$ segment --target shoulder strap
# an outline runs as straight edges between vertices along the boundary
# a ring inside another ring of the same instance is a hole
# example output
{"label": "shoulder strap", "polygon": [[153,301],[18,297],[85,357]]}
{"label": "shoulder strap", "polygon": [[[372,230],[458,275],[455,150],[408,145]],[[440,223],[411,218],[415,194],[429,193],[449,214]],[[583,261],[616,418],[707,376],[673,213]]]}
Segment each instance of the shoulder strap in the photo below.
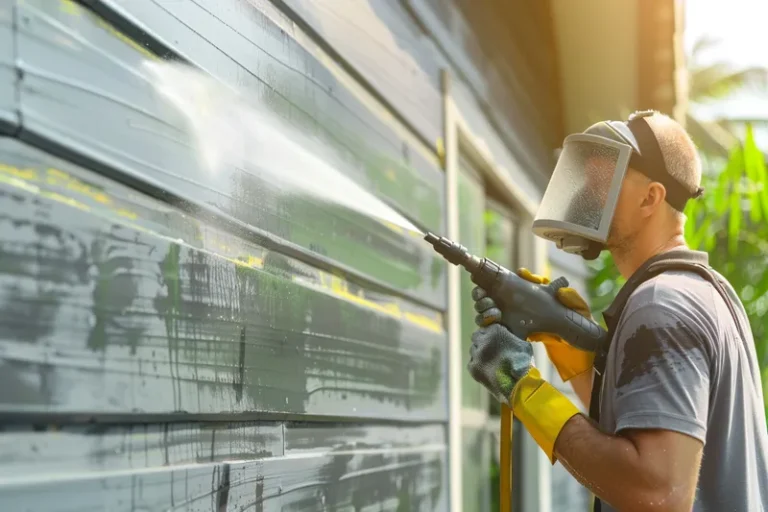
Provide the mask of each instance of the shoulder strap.
{"label": "shoulder strap", "polygon": [[[746,322],[748,331],[750,329],[746,313],[741,304],[735,300],[733,296],[729,293],[719,275],[710,267],[697,263],[669,261],[669,266],[664,265],[664,270],[676,270],[693,271],[712,284],[727,306],[741,337],[746,342],[749,338],[743,324]],[[738,314],[734,303],[738,304],[738,308],[741,315]]]}
{"label": "shoulder strap", "polygon": [[[642,283],[664,272],[675,270],[695,272],[713,285],[726,304],[736,324],[740,334],[745,342],[749,339],[744,329],[744,322],[748,322],[746,314],[741,305],[727,291],[724,284],[712,268],[698,261],[693,261],[689,258],[674,258],[660,259],[650,264],[641,273],[632,276],[622,289],[617,297],[618,302],[612,304],[612,314],[605,318],[609,329],[608,334],[609,344],[595,356],[595,373],[590,401],[590,416],[594,421],[599,422],[600,416],[600,403],[603,379],[603,375],[607,361],[608,350],[615,334],[619,319],[629,297]],[[601,501],[595,496],[593,508],[593,512],[601,512]],[[735,301],[739,306],[742,316],[738,315],[734,306]]]}

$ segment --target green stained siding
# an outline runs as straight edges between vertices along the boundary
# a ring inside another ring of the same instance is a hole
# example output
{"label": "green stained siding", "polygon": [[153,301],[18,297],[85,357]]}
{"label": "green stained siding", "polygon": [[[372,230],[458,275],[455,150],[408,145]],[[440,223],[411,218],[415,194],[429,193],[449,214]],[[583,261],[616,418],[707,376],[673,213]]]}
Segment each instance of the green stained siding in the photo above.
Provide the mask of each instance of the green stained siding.
{"label": "green stained siding", "polygon": [[488,434],[484,428],[475,429],[464,427],[462,433],[463,465],[462,469],[463,485],[463,512],[486,512],[490,511],[492,484],[492,474],[490,473],[492,456],[490,439]]}
{"label": "green stained siding", "polygon": [[[463,245],[472,253],[480,255],[485,254],[485,228],[484,224],[485,194],[482,182],[478,179],[467,161],[462,159],[458,181],[459,195],[459,242]],[[461,326],[462,364],[464,368],[469,361],[469,348],[471,344],[471,337],[476,327],[474,320],[476,313],[470,291],[476,286],[472,282],[468,273],[462,270],[460,291],[461,295]],[[463,407],[485,410],[488,398],[488,392],[478,383],[465,373],[462,382],[462,401]]]}

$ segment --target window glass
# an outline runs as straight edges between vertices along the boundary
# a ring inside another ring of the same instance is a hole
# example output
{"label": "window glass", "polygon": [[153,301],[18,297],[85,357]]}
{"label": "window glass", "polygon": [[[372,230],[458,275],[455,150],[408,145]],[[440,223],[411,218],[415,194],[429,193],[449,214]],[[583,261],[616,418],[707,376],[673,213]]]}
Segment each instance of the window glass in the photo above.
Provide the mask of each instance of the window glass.
{"label": "window glass", "polygon": [[[517,217],[511,209],[488,198],[484,218],[486,237],[486,249],[485,256],[512,271],[516,270],[519,266],[519,241],[518,237],[519,229],[519,222]],[[489,413],[496,415],[500,414],[500,404],[495,400],[489,400]]]}
{"label": "window glass", "polygon": [[[463,492],[463,512],[486,512],[491,510],[492,488],[494,478],[498,482],[498,470],[494,475],[491,464],[491,447],[490,438],[485,428],[481,427],[477,429],[464,427],[462,431],[462,445],[463,449],[462,460]],[[495,492],[498,496],[498,487]]]}
{"label": "window glass", "polygon": [[[486,253],[484,216],[485,208],[485,190],[478,174],[467,160],[460,158],[460,172],[458,177],[459,207],[459,242],[467,248],[472,254],[482,255]],[[476,286],[472,282],[468,273],[462,269],[460,273],[460,286],[462,362],[464,368],[468,362],[472,334],[475,329],[474,319],[476,314],[470,291]],[[468,375],[466,371],[462,375],[462,407],[487,410],[488,398],[488,392]]]}

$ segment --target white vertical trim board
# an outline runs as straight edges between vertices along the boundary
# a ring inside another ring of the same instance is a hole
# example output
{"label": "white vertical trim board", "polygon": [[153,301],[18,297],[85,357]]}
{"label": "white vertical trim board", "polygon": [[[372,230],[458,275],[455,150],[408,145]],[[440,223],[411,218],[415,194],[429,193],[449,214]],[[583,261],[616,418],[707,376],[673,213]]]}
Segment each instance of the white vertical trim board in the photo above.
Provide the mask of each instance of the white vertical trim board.
{"label": "white vertical trim board", "polygon": [[479,409],[467,408],[463,408],[461,414],[461,426],[465,428],[470,428],[479,430],[482,429],[486,429],[488,421],[491,416],[485,411]]}
{"label": "white vertical trim board", "polygon": [[[528,229],[527,236],[519,237],[521,264],[538,273],[546,274],[548,270],[546,241],[535,236],[529,229],[538,208],[538,200],[533,200],[514,182],[509,172],[500,165],[486,143],[475,135],[451,95],[450,74],[443,70],[443,83],[445,118],[445,144],[446,190],[448,219],[447,236],[453,240],[458,240],[458,172],[459,154],[466,154],[482,173],[487,189],[493,189],[497,197],[520,214],[523,230]],[[452,510],[461,510],[462,499],[461,450],[461,428],[464,423],[473,424],[488,416],[480,411],[472,411],[467,418],[462,418],[461,393],[461,380],[464,369],[461,363],[459,267],[449,265],[448,273],[449,363],[449,424],[451,454],[450,493]],[[546,456],[526,431],[523,438],[523,468],[513,469],[523,474],[523,489],[515,489],[514,492],[523,492],[523,511],[528,512],[551,512],[551,480],[552,468]],[[550,374],[551,365],[543,345],[535,343],[534,352],[537,365],[545,379]]]}
{"label": "white vertical trim board", "polygon": [[447,110],[451,110],[451,114],[462,150],[468,152],[484,172],[484,177],[490,186],[515,208],[533,218],[539,205],[531,200],[520,187],[516,185],[510,176],[509,172],[500,165],[494,157],[487,144],[474,134],[453,99],[449,97]]}
{"label": "white vertical trim board", "polygon": [[[448,322],[448,371],[449,393],[449,488],[450,507],[451,511],[461,511],[463,502],[462,467],[462,397],[461,382],[463,370],[461,351],[460,306],[460,270],[457,266],[448,264],[447,269],[448,308],[447,312]],[[450,75],[444,70],[441,75],[444,95],[445,141],[445,149],[447,236],[452,240],[457,240],[459,235],[458,190],[458,146],[457,133],[453,125],[452,110],[450,106]]]}

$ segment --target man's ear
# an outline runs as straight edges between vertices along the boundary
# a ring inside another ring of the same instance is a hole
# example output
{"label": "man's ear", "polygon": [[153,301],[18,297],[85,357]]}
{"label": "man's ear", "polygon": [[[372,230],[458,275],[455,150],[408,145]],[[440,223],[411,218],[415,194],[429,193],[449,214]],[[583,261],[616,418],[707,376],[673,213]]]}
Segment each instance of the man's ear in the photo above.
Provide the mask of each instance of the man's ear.
{"label": "man's ear", "polygon": [[666,195],[666,191],[664,186],[658,182],[651,181],[647,186],[645,195],[641,206],[641,210],[648,215],[650,215],[665,201]]}

